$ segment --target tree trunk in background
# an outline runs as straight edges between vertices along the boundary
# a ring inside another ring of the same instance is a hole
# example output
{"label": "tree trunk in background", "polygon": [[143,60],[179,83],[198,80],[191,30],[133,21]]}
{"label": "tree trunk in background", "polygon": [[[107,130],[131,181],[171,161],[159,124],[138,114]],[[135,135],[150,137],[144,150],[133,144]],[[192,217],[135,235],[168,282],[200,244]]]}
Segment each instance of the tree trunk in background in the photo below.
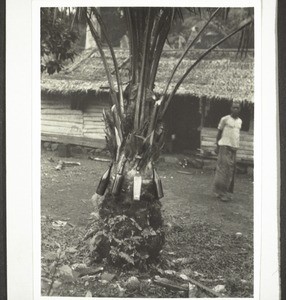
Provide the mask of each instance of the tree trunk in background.
{"label": "tree trunk in background", "polygon": [[[90,29],[88,25],[86,25],[86,33],[85,46],[85,50],[96,49],[97,47],[96,43],[91,33]],[[92,15],[91,17],[94,25],[99,35],[101,36],[101,31],[100,26],[97,21],[95,17],[95,16]]]}

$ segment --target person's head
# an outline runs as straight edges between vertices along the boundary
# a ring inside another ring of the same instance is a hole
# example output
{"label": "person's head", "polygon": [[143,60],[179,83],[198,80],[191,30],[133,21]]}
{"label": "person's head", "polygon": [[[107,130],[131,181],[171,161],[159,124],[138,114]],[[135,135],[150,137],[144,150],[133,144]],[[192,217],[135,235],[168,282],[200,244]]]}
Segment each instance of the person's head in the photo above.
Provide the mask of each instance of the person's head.
{"label": "person's head", "polygon": [[238,117],[239,114],[241,109],[240,107],[240,103],[235,101],[234,101],[231,106],[231,114],[234,118]]}

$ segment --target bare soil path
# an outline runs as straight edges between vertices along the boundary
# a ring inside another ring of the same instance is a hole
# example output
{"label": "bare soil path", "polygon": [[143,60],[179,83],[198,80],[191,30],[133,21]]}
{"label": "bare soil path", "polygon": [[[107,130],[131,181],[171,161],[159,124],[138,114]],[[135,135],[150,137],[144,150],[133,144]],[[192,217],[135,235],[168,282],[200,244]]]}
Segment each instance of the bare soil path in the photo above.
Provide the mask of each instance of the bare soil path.
{"label": "bare soil path", "polygon": [[[227,233],[233,233],[240,232],[246,235],[252,234],[253,228],[253,183],[251,178],[246,175],[238,175],[236,179],[234,199],[231,202],[225,203],[218,201],[212,194],[213,171],[206,170],[187,169],[192,175],[176,173],[182,169],[179,165],[161,162],[158,167],[163,184],[165,196],[162,200],[164,211],[167,219],[172,218],[180,218],[186,222],[192,222],[196,220],[205,221],[212,225],[218,226]],[[70,222],[79,225],[85,225],[86,221],[93,209],[90,200],[95,191],[99,179],[107,167],[107,163],[89,160],[83,157],[69,158],[63,159],[67,161],[76,161],[81,163],[81,166],[66,167],[60,171],[56,171],[55,168],[59,159],[53,152],[43,152],[42,157],[42,185],[41,206],[43,215],[50,215],[56,218],[70,218]],[[52,158],[54,162],[49,161]]]}

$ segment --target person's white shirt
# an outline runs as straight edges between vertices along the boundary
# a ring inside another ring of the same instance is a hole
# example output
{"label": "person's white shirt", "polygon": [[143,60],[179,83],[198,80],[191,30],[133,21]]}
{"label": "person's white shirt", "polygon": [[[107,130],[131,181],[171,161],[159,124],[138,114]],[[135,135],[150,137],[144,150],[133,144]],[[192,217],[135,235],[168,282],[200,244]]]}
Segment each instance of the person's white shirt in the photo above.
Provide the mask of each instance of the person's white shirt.
{"label": "person's white shirt", "polygon": [[218,142],[219,147],[220,146],[228,146],[237,149],[239,148],[240,132],[242,124],[242,120],[239,118],[234,118],[230,115],[228,115],[220,119],[220,121],[218,127],[219,130],[222,130],[222,134],[221,138]]}

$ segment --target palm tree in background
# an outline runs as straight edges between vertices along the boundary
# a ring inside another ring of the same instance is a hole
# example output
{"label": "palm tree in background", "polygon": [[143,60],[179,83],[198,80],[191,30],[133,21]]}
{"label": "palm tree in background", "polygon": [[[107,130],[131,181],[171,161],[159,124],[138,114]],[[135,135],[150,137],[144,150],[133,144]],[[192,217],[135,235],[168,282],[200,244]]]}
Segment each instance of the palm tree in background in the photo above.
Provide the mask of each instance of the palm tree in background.
{"label": "palm tree in background", "polygon": [[[183,59],[205,32],[211,22],[221,23],[226,22],[230,9],[222,8],[202,9],[198,8],[142,7],[122,8],[121,12],[126,25],[129,42],[129,49],[130,71],[128,84],[123,85],[116,56],[105,24],[98,8],[90,7],[88,8],[78,8],[73,15],[72,24],[75,20],[84,18],[95,42],[104,66],[110,90],[111,102],[110,109],[104,111],[103,116],[106,128],[106,142],[112,158],[112,162],[100,180],[94,198],[99,203],[99,223],[92,225],[86,236],[89,241],[89,249],[92,257],[96,259],[106,258],[117,264],[143,265],[147,262],[158,257],[164,243],[164,234],[160,200],[164,195],[161,181],[155,167],[156,162],[164,145],[165,138],[164,117],[178,89],[185,79],[192,71],[211,51],[240,32],[241,36],[238,48],[239,53],[245,53],[248,47],[253,27],[253,13],[252,9],[246,9],[245,19],[233,30],[203,52],[185,71],[179,80],[174,82],[173,78]],[[183,10],[203,16],[205,23],[193,39],[189,42],[170,75],[162,94],[158,96],[154,91],[158,67],[172,24],[183,19]],[[112,58],[112,66],[107,59],[107,50]],[[107,49],[103,47],[102,40],[107,45]]]}

